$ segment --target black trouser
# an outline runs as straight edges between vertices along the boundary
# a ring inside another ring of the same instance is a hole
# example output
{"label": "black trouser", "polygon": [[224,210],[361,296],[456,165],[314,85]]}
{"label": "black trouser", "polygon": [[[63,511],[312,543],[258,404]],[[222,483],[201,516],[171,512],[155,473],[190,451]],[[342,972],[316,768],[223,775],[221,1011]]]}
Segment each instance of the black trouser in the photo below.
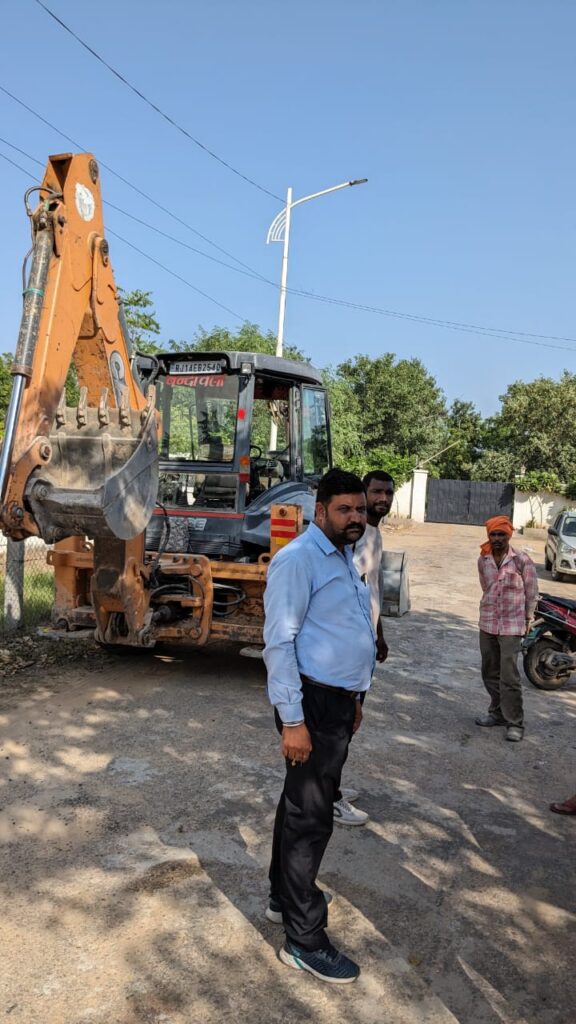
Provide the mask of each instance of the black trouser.
{"label": "black trouser", "polygon": [[[336,793],[335,798],[335,802],[341,801],[342,797],[342,792],[340,786]],[[360,693],[360,702],[363,707],[363,705],[368,691],[364,691]]]}
{"label": "black trouser", "polygon": [[[280,903],[287,938],[302,948],[312,950],[325,947],[328,941],[325,931],[327,916],[326,902],[316,880],[323,855],[333,830],[333,804],[339,789],[342,768],[346,759],[355,716],[355,701],[353,697],[334,689],[316,686],[303,681],[303,714],[311,737],[312,751],[307,763],[294,765],[287,759],[285,784],[277,809],[274,830],[272,856],[269,875],[271,898]],[[282,723],[275,711],[277,729],[282,732]]]}

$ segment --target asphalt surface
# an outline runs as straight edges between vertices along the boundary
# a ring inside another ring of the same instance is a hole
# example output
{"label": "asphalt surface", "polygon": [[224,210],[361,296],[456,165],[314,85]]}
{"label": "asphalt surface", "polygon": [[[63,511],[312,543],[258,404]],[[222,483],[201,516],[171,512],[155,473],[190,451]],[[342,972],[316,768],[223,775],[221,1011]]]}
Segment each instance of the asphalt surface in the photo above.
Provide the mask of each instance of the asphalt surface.
{"label": "asphalt surface", "polygon": [[[0,949],[0,1019],[21,1024],[209,1024],[223,1022],[350,1024],[573,1024],[575,1013],[571,982],[576,968],[574,874],[576,819],[551,815],[547,804],[576,792],[576,684],[550,694],[525,686],[527,733],[522,744],[506,743],[502,730],[479,730],[473,717],[487,708],[478,668],[476,559],[481,529],[427,525],[386,531],[385,547],[409,552],[413,611],[401,619],[384,620],[391,658],[378,672],[345,772],[345,784],[356,786],[371,820],[363,829],[337,826],[323,865],[321,883],[333,893],[329,933],[363,968],[357,984],[336,989],[283,966],[276,956],[283,932],[264,918],[272,818],[284,771],[265,693],[262,662],[240,658],[236,648],[117,657],[37,670],[0,695]],[[576,596],[576,585],[552,585],[542,569],[542,588]],[[541,542],[515,540],[542,564]]]}

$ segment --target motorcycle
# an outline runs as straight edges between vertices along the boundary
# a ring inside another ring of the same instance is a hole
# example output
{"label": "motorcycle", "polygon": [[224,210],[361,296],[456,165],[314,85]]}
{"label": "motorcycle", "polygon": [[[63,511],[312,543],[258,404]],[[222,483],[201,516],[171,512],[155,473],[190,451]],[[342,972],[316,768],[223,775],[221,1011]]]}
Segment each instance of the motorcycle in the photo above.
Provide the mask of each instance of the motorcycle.
{"label": "motorcycle", "polygon": [[534,623],[522,643],[523,665],[526,676],[538,688],[549,691],[559,689],[567,682],[572,672],[576,670],[576,601],[544,594],[540,594],[537,604]]}

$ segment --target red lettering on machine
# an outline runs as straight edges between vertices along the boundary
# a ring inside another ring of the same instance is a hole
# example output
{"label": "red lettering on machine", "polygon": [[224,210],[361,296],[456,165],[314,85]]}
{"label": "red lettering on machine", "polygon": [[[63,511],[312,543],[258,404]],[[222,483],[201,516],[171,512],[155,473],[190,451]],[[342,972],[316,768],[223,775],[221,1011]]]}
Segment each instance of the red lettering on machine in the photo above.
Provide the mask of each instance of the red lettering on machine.
{"label": "red lettering on machine", "polygon": [[201,387],[224,387],[225,381],[225,375],[197,375],[193,376],[171,375],[166,375],[166,384],[172,386]]}

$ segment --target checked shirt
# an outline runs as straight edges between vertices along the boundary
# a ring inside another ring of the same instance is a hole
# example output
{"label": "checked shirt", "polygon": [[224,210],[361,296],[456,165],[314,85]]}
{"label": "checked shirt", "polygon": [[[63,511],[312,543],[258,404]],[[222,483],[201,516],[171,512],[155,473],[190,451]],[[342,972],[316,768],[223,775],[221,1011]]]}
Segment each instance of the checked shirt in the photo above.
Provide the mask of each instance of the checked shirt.
{"label": "checked shirt", "polygon": [[478,562],[478,572],[483,593],[480,603],[480,630],[493,635],[524,635],[526,628],[526,622],[532,619],[535,609],[538,596],[538,584],[535,567],[530,557],[509,547],[508,553],[498,567],[492,555],[480,555]]}

